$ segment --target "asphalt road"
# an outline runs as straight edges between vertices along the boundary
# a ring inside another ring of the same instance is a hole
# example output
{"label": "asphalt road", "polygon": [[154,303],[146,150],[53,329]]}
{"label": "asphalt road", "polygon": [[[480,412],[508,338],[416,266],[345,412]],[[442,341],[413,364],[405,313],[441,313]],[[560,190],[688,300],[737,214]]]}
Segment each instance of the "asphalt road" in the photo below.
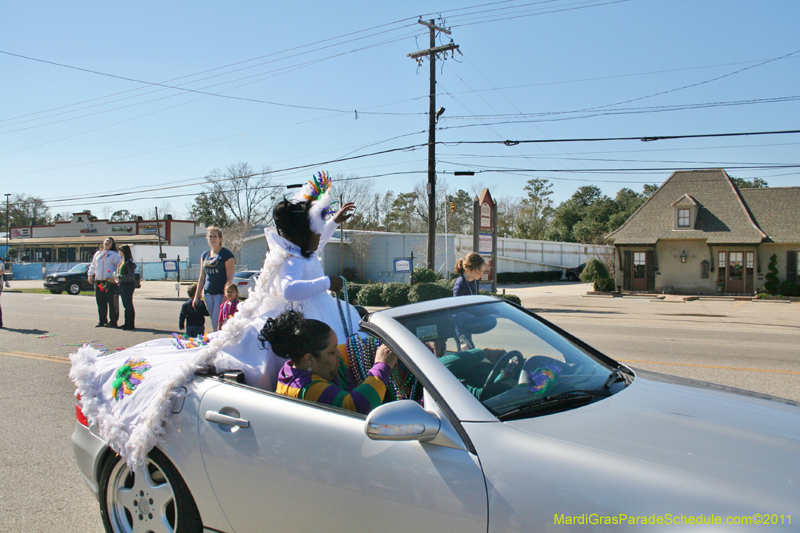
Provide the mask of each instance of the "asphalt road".
{"label": "asphalt road", "polygon": [[[181,299],[175,299],[174,283],[147,282],[135,296],[138,329],[134,332],[96,328],[96,309],[93,297],[3,292],[1,299],[6,329],[0,329],[0,446],[0,531],[27,532],[69,531],[91,533],[103,531],[97,503],[84,484],[73,462],[70,440],[75,421],[72,385],[67,376],[69,368],[68,355],[85,341],[112,351],[176,332]],[[671,300],[585,298],[586,286],[572,282],[526,287],[509,287],[509,291],[521,296],[523,304],[612,357],[636,367],[710,381],[800,401],[800,303],[774,303],[704,300],[684,303]]]}

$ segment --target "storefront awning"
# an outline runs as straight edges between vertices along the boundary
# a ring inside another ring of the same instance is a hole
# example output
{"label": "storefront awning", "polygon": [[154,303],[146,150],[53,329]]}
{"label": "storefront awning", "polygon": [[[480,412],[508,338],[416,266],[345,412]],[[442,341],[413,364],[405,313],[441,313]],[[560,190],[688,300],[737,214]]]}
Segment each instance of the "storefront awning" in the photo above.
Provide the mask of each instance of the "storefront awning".
{"label": "storefront awning", "polygon": [[[39,247],[52,246],[99,247],[108,236],[104,235],[94,235],[92,236],[54,237],[39,237],[9,240],[9,245],[17,247]],[[114,235],[113,238],[117,245],[126,244],[132,245],[139,244],[148,244],[155,245],[159,244],[159,237],[156,235]],[[167,244],[166,240],[161,237],[161,244]]]}

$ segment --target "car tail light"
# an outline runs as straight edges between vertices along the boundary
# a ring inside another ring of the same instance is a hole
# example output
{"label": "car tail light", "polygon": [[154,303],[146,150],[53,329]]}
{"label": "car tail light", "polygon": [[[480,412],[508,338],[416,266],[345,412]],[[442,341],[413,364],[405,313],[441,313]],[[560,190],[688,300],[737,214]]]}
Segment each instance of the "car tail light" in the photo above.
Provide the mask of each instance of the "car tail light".
{"label": "car tail light", "polygon": [[239,283],[238,281],[238,286],[245,286],[249,283],[246,281],[240,281]]}
{"label": "car tail light", "polygon": [[77,401],[75,405],[75,413],[77,421],[86,427],[89,427],[89,423],[88,420],[81,410],[80,400],[81,398],[80,394],[76,394]]}

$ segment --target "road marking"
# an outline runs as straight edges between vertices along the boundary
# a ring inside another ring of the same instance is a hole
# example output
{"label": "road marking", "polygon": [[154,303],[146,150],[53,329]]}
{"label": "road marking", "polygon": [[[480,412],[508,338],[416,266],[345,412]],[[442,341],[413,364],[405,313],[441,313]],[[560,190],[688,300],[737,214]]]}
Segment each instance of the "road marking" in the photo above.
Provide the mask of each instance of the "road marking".
{"label": "road marking", "polygon": [[40,318],[45,318],[49,319],[56,318],[71,320],[91,321],[95,321],[97,319],[91,318],[81,318],[77,317],[65,316],[55,317],[51,315],[41,315],[18,313],[7,313],[7,315],[12,316],[18,316]]}
{"label": "road marking", "polygon": [[45,354],[30,354],[26,352],[14,352],[10,353],[6,352],[0,352],[0,355],[5,355],[15,357],[33,359],[46,361],[53,362],[57,362],[67,364],[71,364],[70,360],[62,357],[43,355]]}
{"label": "road marking", "polygon": [[733,306],[734,307],[736,307],[745,303],[747,303],[747,301],[742,301],[738,303]]}
{"label": "road marking", "polygon": [[[674,321],[683,329],[695,331],[710,331],[723,333],[727,332],[775,334],[780,335],[797,335],[800,330],[800,326],[785,324],[766,324],[762,323],[746,324],[744,326],[756,326],[763,329],[756,331],[743,331],[741,323],[736,323],[727,328],[718,327],[714,328],[708,327],[723,325],[717,321],[693,321],[697,326],[688,325],[687,320],[683,319]],[[555,316],[551,313],[542,312],[537,314],[558,326],[567,329],[561,324],[577,324],[593,326],[607,326],[611,325],[622,328],[665,329],[674,330],[676,325],[656,325],[638,324],[634,322],[635,318],[622,318],[631,321],[630,323],[621,323],[613,319],[620,317],[585,317],[581,319],[577,317],[564,318],[564,315]],[[798,331],[788,331],[778,328],[790,328]]]}
{"label": "road marking", "polygon": [[692,367],[703,368],[732,370],[751,371],[775,373],[800,375],[800,371],[774,370],[753,368],[707,365],[683,363],[639,360],[633,360],[617,359],[621,362],[639,364],[653,364],[668,365]]}

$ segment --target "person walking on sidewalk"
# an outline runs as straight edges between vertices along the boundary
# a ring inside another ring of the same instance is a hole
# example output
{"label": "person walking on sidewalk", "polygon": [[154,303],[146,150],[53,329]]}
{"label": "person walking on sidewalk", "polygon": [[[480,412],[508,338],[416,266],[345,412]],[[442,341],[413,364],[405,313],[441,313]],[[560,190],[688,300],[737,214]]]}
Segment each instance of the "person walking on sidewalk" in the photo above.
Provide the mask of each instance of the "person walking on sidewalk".
{"label": "person walking on sidewalk", "polygon": [[119,315],[118,289],[116,278],[119,266],[122,261],[121,257],[117,250],[113,237],[107,237],[104,241],[102,247],[94,255],[88,270],[88,280],[94,285],[95,295],[98,310],[99,320],[95,327],[106,327],[117,328]]}
{"label": "person walking on sidewalk", "polygon": [[136,285],[135,277],[136,269],[136,264],[132,257],[131,250],[129,245],[123,245],[119,248],[122,254],[122,261],[119,266],[118,274],[119,284],[119,293],[124,309],[124,323],[121,328],[124,330],[135,330],[135,310],[133,304],[133,295]]}
{"label": "person walking on sidewalk", "polygon": [[218,321],[220,310],[224,300],[224,288],[226,284],[232,282],[235,269],[235,262],[233,253],[222,245],[224,241],[222,231],[214,226],[209,226],[206,233],[206,237],[210,250],[203,252],[201,256],[201,269],[198,281],[198,288],[202,287],[203,291],[198,291],[193,300],[196,308],[200,298],[200,293],[204,291],[205,299],[205,303],[211,318],[213,331],[219,330]]}
{"label": "person walking on sidewalk", "polygon": [[[2,295],[2,291],[4,286],[7,288],[10,287],[10,283],[6,280],[5,267],[5,263],[2,257],[0,255],[0,296]],[[2,313],[2,308],[0,305],[0,328],[4,327],[3,326]]]}

